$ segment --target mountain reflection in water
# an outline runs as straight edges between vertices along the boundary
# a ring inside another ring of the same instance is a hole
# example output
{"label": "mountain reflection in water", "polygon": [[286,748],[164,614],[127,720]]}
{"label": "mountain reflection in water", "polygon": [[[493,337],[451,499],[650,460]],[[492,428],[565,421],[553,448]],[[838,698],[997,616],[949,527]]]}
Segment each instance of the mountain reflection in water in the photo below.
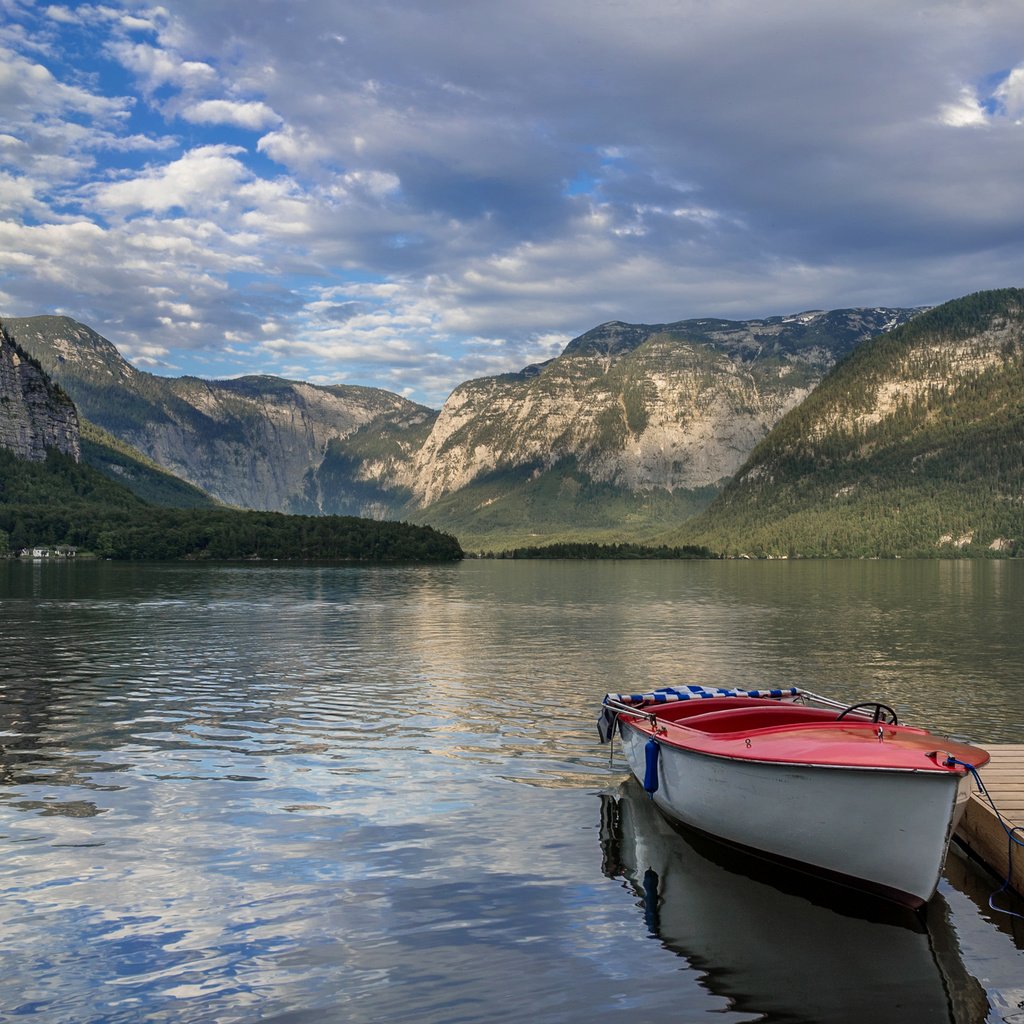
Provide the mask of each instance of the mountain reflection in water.
{"label": "mountain reflection in water", "polygon": [[756,1013],[766,1022],[814,1021],[818,1024],[864,1020],[877,1024],[904,1024],[908,1021],[965,1024],[985,1020],[990,1006],[983,988],[962,964],[945,897],[938,893],[922,916],[747,855],[702,836],[676,829],[665,819],[632,778],[613,794],[602,795],[601,843],[605,875],[623,879],[638,898],[649,933],[703,974],[707,989],[729,1000],[733,1010]]}

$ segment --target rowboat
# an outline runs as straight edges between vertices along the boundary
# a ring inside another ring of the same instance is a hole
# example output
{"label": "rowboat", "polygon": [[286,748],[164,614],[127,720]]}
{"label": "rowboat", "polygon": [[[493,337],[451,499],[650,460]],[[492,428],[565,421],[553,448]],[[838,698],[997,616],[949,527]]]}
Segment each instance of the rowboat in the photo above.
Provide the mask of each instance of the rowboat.
{"label": "rowboat", "polygon": [[935,892],[952,835],[971,793],[972,772],[990,760],[985,750],[900,723],[889,706],[873,701],[848,706],[800,689],[742,691],[688,686],[659,689],[647,694],[608,694],[603,703],[598,733],[608,742],[619,731],[630,768],[662,813],[694,829],[799,868],[916,908],[928,902]]}

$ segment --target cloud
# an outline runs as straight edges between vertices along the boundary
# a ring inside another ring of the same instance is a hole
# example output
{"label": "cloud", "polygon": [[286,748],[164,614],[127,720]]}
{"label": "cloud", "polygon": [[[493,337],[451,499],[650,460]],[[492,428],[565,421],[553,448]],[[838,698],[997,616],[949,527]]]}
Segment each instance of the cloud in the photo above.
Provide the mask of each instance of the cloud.
{"label": "cloud", "polygon": [[1020,123],[1020,119],[1024,112],[1024,65],[1013,69],[993,92],[993,98],[998,102],[1006,116]]}
{"label": "cloud", "polygon": [[148,168],[144,173],[135,177],[95,188],[94,206],[102,213],[128,215],[142,211],[162,213],[176,208],[186,212],[220,206],[231,201],[236,196],[239,186],[251,178],[251,174],[238,158],[242,148],[234,146],[216,145],[200,147],[190,151],[172,163]]}
{"label": "cloud", "polygon": [[259,140],[257,146],[258,151],[265,154],[271,159],[282,165],[295,170],[308,172],[331,159],[332,150],[323,140],[316,137],[311,133],[289,125],[278,131],[268,133]]}
{"label": "cloud", "polygon": [[943,124],[953,127],[972,127],[988,125],[988,118],[974,90],[966,86],[961,89],[958,99],[954,102],[942,105],[940,119]]}
{"label": "cloud", "polygon": [[56,21],[66,24],[77,24],[80,20],[78,15],[73,11],[66,7],[54,5],[48,5],[45,11],[46,16]]}
{"label": "cloud", "polygon": [[1017,41],[1024,33],[1024,8],[1013,0],[966,5],[953,0],[867,0],[854,6],[783,0],[778,3],[639,0],[627,7],[584,2],[409,0],[373,5],[268,2],[256,18],[241,0],[180,0],[171,8],[114,5],[20,6],[0,36],[8,51],[0,64],[2,200],[11,243],[33,260],[8,259],[4,290],[22,313],[71,308],[147,358],[226,373],[286,367],[440,398],[464,377],[548,358],[554,343],[611,318],[657,322],[704,315],[751,316],[854,304],[923,304],[1024,279],[1024,178],[1019,174],[1024,77]]}
{"label": "cloud", "polygon": [[940,112],[940,122],[953,127],[995,126],[1000,120],[1010,120],[1016,127],[1024,123],[1024,66],[1019,66],[1003,74],[990,76],[987,85],[980,87],[966,85],[962,87],[957,101],[943,106]]}
{"label": "cloud", "polygon": [[202,61],[186,60],[174,51],[147,43],[138,43],[125,40],[115,40],[108,45],[108,51],[122,66],[135,74],[144,95],[151,95],[163,86],[171,86],[191,90],[196,90],[215,86],[218,80],[217,72],[209,63]]}
{"label": "cloud", "polygon": [[0,108],[7,117],[19,123],[45,116],[84,116],[103,120],[120,119],[127,115],[130,108],[130,100],[99,95],[84,88],[59,81],[46,66],[0,46]]}
{"label": "cloud", "polygon": [[189,105],[183,108],[180,115],[184,120],[198,124],[221,125],[230,125],[254,131],[259,131],[281,122],[281,118],[265,103],[252,101],[242,102],[223,100],[203,100]]}

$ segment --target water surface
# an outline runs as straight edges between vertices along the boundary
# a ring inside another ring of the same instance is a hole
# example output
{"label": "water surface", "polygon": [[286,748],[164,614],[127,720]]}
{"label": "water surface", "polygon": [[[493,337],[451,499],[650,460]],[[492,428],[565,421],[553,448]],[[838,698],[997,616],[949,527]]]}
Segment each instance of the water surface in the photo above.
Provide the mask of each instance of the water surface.
{"label": "water surface", "polygon": [[594,711],[603,692],[687,681],[734,685],[800,684],[844,699],[879,698],[912,720],[982,742],[1021,742],[1024,735],[1023,566],[1012,562],[526,563],[472,561],[440,567],[232,566],[0,563],[0,747],[0,955],[0,1018],[54,1021],[654,1021],[850,1020],[852,975],[879,997],[875,1016],[885,1020],[1024,1020],[1024,939],[985,903],[993,882],[955,858],[925,922],[894,920],[785,878],[766,878],[665,826],[595,740]]}

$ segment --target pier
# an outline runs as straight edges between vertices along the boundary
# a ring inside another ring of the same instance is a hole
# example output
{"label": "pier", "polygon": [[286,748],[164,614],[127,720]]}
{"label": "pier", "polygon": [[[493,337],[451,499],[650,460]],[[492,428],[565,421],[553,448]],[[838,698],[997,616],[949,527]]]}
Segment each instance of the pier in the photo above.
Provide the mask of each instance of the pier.
{"label": "pier", "polygon": [[[968,803],[956,833],[958,839],[971,855],[981,861],[1002,879],[1008,875],[1009,842],[1005,829],[982,794],[975,792]],[[980,770],[980,775],[993,801],[1001,813],[1008,827],[1020,826],[1024,829],[1024,745],[985,745],[991,756],[990,763]],[[1024,849],[1014,847],[1009,883],[1018,895],[1024,896]],[[1024,841],[1024,832],[1016,834]]]}

